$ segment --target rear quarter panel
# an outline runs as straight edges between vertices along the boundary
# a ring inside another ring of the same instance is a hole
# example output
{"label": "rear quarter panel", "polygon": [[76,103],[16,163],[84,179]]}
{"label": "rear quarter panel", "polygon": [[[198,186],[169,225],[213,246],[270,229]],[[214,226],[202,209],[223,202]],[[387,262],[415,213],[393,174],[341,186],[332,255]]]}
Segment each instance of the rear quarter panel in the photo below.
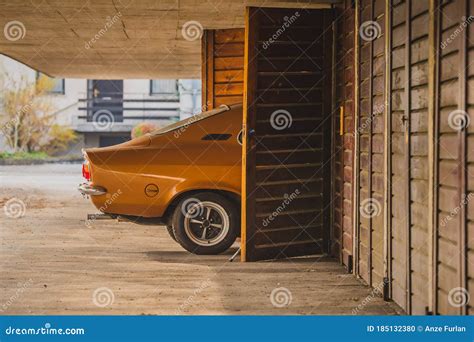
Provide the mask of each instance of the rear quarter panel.
{"label": "rear quarter panel", "polygon": [[[178,195],[187,191],[204,189],[229,191],[240,195],[241,179],[241,146],[237,141],[237,136],[241,129],[242,112],[240,107],[194,123],[186,127],[157,136],[151,137],[149,144],[142,146],[117,146],[117,148],[97,149],[88,154],[91,166],[93,184],[107,189],[107,195],[92,196],[93,204],[102,211],[107,213],[148,217],[161,217],[172,200]],[[201,140],[207,134],[231,134],[230,139],[223,141]],[[154,184],[159,188],[158,193],[144,191],[147,187],[151,188]]]}

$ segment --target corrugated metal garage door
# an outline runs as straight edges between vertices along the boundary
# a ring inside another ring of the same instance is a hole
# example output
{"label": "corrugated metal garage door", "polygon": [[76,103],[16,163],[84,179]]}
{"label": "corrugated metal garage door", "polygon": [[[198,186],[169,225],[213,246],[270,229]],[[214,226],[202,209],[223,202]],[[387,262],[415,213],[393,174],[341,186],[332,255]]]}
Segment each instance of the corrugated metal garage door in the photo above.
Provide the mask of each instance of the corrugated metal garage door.
{"label": "corrugated metal garage door", "polygon": [[332,33],[332,10],[277,9],[249,8],[247,13],[246,42],[246,88],[244,92],[244,122],[247,134],[244,150],[246,172],[243,189],[243,258],[248,261],[262,259],[281,258],[327,252],[329,243],[330,183],[331,83]]}

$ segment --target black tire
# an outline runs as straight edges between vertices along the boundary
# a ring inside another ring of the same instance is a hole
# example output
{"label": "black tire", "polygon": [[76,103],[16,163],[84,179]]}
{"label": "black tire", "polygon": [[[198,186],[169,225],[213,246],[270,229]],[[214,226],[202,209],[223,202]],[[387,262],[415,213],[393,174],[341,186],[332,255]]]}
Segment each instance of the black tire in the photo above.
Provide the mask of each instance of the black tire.
{"label": "black tire", "polygon": [[174,212],[172,219],[172,224],[175,236],[178,243],[189,252],[200,255],[213,255],[221,253],[227,250],[235,242],[240,226],[240,214],[234,204],[229,200],[223,196],[215,193],[207,192],[203,192],[188,196],[180,200]]}
{"label": "black tire", "polygon": [[177,242],[174,232],[173,227],[171,225],[167,225],[166,228],[169,235],[173,240]]}

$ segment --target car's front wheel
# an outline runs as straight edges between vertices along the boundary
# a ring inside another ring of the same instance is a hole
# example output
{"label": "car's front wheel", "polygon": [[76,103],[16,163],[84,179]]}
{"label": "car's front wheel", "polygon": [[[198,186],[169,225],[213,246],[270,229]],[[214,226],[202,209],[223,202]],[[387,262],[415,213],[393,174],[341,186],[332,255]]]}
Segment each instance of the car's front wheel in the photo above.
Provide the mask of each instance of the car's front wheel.
{"label": "car's front wheel", "polygon": [[209,255],[222,253],[228,249],[234,242],[238,234],[239,226],[239,213],[235,205],[229,200],[220,194],[203,192],[191,195],[184,198],[180,201],[174,212],[172,223],[174,234],[181,246],[190,252],[196,254],[205,254]]}

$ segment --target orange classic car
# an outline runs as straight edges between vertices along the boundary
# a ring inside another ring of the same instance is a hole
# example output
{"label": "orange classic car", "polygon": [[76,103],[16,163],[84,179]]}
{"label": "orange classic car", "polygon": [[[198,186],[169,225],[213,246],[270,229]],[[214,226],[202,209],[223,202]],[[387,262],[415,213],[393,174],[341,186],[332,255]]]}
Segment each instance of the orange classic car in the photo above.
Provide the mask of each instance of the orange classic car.
{"label": "orange classic car", "polygon": [[158,224],[165,225],[171,237],[187,250],[196,254],[218,254],[228,249],[240,233],[241,146],[242,106],[238,105],[224,106],[196,115],[122,144],[101,148],[92,148],[84,150],[83,176],[88,181],[79,186],[79,191],[90,198],[95,207],[101,212],[114,218],[119,217],[139,223]]}

